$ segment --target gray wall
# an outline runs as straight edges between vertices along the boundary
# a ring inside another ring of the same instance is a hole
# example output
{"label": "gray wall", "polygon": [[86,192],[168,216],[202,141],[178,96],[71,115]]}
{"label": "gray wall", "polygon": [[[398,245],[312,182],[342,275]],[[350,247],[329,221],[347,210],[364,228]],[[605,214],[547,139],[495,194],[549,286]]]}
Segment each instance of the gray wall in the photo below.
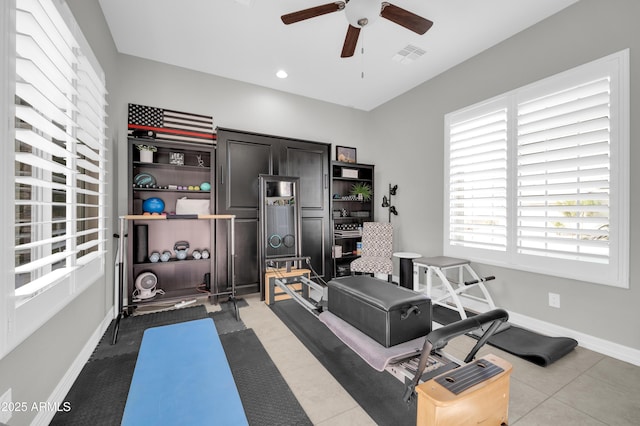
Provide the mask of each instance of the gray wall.
{"label": "gray wall", "polygon": [[[364,112],[261,87],[126,55],[120,55],[118,60],[121,99],[117,103],[115,112],[119,129],[127,129],[127,104],[133,103],[213,116],[215,126],[335,144],[361,147],[359,161],[372,160],[371,154],[364,149],[364,124],[366,116]],[[120,176],[127,176],[126,131],[122,130],[118,142],[121,148],[118,160]],[[126,193],[128,182],[121,178],[118,183],[120,194],[118,205],[121,214],[126,213]]]}
{"label": "gray wall", "polygon": [[[401,215],[392,220],[396,226],[396,247],[403,251],[415,251],[427,256],[442,255],[444,124],[444,114],[486,99],[626,48],[631,48],[631,218],[630,289],[621,289],[483,265],[477,269],[498,278],[489,286],[497,304],[517,313],[640,350],[640,311],[637,307],[640,303],[640,266],[635,262],[640,246],[639,223],[632,219],[638,217],[640,198],[636,189],[640,183],[640,176],[634,165],[640,162],[640,152],[635,147],[640,131],[636,120],[640,97],[640,27],[636,24],[640,11],[640,3],[636,0],[583,0],[548,19],[476,56],[424,84],[372,111],[367,118],[367,129],[374,153],[381,153],[376,157],[378,191],[385,190],[389,181],[400,186],[395,204]],[[548,292],[560,293],[561,309],[548,308]]]}

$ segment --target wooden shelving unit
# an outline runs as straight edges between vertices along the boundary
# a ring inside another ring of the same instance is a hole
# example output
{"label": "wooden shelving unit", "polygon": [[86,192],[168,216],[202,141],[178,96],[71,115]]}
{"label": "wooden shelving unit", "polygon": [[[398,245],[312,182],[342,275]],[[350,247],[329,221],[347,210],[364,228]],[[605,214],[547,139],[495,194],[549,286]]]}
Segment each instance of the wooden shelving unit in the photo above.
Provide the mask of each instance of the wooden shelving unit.
{"label": "wooden shelving unit", "polygon": [[[333,276],[337,277],[351,274],[349,266],[352,261],[359,257],[357,253],[357,246],[361,239],[361,227],[363,222],[374,220],[374,166],[367,164],[338,162],[334,161],[332,165],[332,230],[333,248],[332,252]],[[360,200],[351,195],[353,184],[364,183],[371,187],[371,200]],[[336,256],[336,247],[339,247],[340,256]]]}
{"label": "wooden shelving unit", "polygon": [[[215,146],[210,144],[157,141],[152,139],[129,138],[128,196],[127,235],[126,289],[125,298],[129,306],[170,303],[188,299],[208,297],[204,275],[208,273],[211,292],[215,292],[215,256],[216,250],[215,227],[210,220],[194,220],[183,218],[168,220],[166,216],[144,214],[143,203],[150,198],[160,198],[164,203],[164,214],[175,212],[177,199],[184,198],[209,201],[209,214],[215,210]],[[165,292],[148,299],[136,299],[134,295],[136,277],[145,272],[152,272],[158,278],[158,288]],[[181,240],[190,243],[186,260],[176,260],[174,245]],[[156,148],[152,162],[141,161],[138,145],[149,145]],[[169,262],[152,262],[148,259],[152,252],[163,253],[166,250],[172,254]],[[192,254],[196,250],[206,250],[211,254],[208,259],[193,259]],[[210,189],[193,189],[205,182],[210,185]],[[203,215],[215,220],[216,215]],[[139,227],[144,227],[146,232],[139,232]]]}

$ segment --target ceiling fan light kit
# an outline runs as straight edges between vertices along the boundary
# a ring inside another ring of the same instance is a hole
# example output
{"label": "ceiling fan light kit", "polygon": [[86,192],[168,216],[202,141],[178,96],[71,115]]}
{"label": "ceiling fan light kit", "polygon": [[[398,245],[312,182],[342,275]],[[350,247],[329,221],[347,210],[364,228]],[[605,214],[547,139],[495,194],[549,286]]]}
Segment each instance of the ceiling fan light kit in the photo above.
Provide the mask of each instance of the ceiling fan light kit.
{"label": "ceiling fan light kit", "polygon": [[345,14],[348,21],[351,26],[363,28],[363,27],[374,23],[380,15],[381,10],[381,6],[379,2],[374,0],[350,0],[345,8]]}
{"label": "ceiling fan light kit", "polygon": [[283,23],[287,25],[338,11],[345,10],[345,14],[349,24],[340,57],[350,57],[354,54],[361,28],[372,24],[379,16],[421,35],[431,28],[433,22],[390,3],[373,0],[346,0],[326,4],[286,14],[281,17]]}

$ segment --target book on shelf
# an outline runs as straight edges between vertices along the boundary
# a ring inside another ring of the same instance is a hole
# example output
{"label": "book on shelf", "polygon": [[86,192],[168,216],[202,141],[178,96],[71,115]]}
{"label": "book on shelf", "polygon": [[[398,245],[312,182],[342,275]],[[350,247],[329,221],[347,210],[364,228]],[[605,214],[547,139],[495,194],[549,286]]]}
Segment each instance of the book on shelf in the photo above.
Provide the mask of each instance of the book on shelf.
{"label": "book on shelf", "polygon": [[363,233],[359,230],[334,230],[334,234],[335,236],[346,237],[361,237]]}

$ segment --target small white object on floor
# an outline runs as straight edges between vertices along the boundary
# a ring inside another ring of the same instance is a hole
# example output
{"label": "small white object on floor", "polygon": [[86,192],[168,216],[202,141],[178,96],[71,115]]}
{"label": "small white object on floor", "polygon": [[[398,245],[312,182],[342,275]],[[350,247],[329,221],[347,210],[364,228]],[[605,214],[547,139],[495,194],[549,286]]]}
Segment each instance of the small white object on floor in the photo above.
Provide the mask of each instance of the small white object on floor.
{"label": "small white object on floor", "polygon": [[184,300],[174,305],[175,308],[181,308],[195,303],[196,301],[196,299],[192,299],[194,300]]}

